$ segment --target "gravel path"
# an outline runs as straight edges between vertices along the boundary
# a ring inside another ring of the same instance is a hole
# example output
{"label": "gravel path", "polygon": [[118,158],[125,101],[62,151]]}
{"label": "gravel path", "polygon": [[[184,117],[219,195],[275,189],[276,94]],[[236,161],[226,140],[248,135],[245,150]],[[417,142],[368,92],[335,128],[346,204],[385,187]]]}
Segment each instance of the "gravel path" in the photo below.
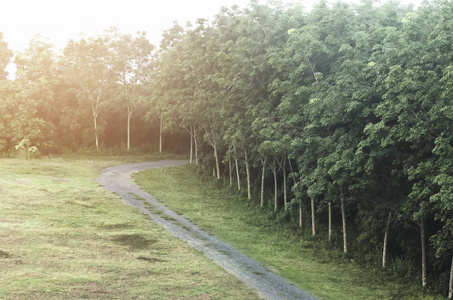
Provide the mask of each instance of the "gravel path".
{"label": "gravel path", "polygon": [[122,197],[126,203],[139,208],[141,212],[147,215],[156,223],[162,226],[176,237],[186,242],[191,246],[202,252],[213,261],[257,291],[262,298],[271,300],[290,299],[317,299],[301,290],[286,280],[272,272],[262,265],[239,252],[228,244],[219,240],[203,231],[182,216],[177,214],[158,202],[155,198],[143,191],[136,185],[131,177],[133,173],[148,169],[161,168],[184,164],[186,161],[159,161],[154,162],[120,165],[104,169],[98,180],[99,184]]}

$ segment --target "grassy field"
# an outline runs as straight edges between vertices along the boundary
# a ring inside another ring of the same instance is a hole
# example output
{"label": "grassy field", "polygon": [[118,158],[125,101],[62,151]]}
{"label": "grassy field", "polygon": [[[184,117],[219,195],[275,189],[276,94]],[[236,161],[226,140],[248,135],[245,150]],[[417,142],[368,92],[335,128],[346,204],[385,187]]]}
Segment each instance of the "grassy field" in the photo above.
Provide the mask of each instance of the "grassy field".
{"label": "grassy field", "polygon": [[390,278],[380,271],[365,270],[350,262],[343,261],[339,259],[331,261],[332,251],[328,251],[307,240],[302,239],[299,235],[283,230],[276,222],[270,221],[267,214],[252,204],[228,191],[219,189],[211,180],[202,180],[196,173],[196,169],[192,166],[185,165],[180,167],[174,167],[162,170],[150,170],[141,172],[135,175],[135,180],[146,190],[160,201],[175,211],[184,215],[202,228],[214,235],[232,244],[238,249],[253,258],[273,268],[279,274],[289,279],[301,288],[323,299],[425,299],[441,299],[443,298],[423,294],[418,286],[404,284],[395,278]]}
{"label": "grassy field", "polygon": [[97,184],[96,180],[102,168],[120,163],[156,160],[163,157],[119,157],[82,159],[68,158],[50,158],[35,160],[0,159],[0,299],[258,299],[257,295],[232,276],[184,243],[174,238],[135,209],[126,205],[116,196],[106,191]]}

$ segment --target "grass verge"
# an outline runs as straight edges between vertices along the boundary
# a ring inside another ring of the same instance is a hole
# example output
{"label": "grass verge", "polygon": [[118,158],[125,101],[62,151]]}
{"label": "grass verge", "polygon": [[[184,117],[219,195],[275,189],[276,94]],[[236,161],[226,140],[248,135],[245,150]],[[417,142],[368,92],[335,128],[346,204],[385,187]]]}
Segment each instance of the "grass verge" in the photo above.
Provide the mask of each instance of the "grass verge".
{"label": "grass verge", "polygon": [[116,164],[172,158],[159,156],[137,157],[48,158],[36,160],[0,159],[0,298],[5,299],[239,299],[258,299],[257,295],[239,281],[206,258],[153,223],[135,208],[125,205],[119,198],[100,187],[96,181],[101,169]]}
{"label": "grass verge", "polygon": [[310,240],[304,240],[302,236],[290,230],[286,230],[275,221],[270,220],[268,214],[251,203],[225,189],[219,189],[215,182],[207,181],[196,175],[197,171],[194,166],[186,165],[161,170],[149,170],[138,173],[134,177],[141,187],[177,213],[182,214],[205,230],[231,244],[247,255],[259,261],[303,289],[322,299],[419,299],[425,300],[442,298],[423,294],[419,288],[415,288],[388,277],[384,274],[370,270],[365,270],[353,263],[339,260],[331,261],[332,252],[320,248]]}

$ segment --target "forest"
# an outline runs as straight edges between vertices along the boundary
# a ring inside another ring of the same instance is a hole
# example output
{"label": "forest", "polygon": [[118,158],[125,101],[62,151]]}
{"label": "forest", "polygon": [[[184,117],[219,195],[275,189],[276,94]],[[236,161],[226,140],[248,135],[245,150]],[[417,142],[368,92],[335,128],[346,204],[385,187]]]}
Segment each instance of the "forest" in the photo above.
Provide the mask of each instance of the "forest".
{"label": "forest", "polygon": [[[95,152],[172,151],[187,154],[192,163],[243,193],[248,200],[280,216],[283,222],[294,224],[307,235],[322,238],[337,246],[347,259],[361,257],[366,266],[375,266],[417,280],[422,287],[453,298],[453,30],[453,2],[444,0],[425,1],[418,9],[391,1],[383,3],[363,0],[358,4],[318,2],[310,11],[297,4],[284,4],[274,1],[262,4],[252,0],[247,8],[225,7],[211,20],[199,19],[195,24],[175,25],[163,33],[160,45],[151,45],[144,32],[124,34],[112,27],[100,36],[70,40],[62,52],[58,53],[46,38],[36,37],[22,53],[12,53],[0,32],[0,155],[7,157],[21,154],[28,157],[91,150]],[[8,79],[6,68],[11,61],[16,65],[15,79]]]}

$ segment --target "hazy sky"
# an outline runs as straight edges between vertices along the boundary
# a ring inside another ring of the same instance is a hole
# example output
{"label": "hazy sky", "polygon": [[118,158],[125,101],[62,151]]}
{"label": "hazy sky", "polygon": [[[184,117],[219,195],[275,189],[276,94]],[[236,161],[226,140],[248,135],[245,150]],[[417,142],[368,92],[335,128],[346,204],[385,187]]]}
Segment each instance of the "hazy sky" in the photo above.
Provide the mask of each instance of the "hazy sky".
{"label": "hazy sky", "polygon": [[[220,11],[221,6],[231,6],[236,4],[241,7],[246,7],[250,0],[116,0],[7,0],[2,3],[0,14],[0,32],[4,32],[4,39],[13,51],[26,49],[31,39],[37,34],[49,39],[58,49],[63,49],[67,43],[69,39],[78,39],[82,33],[86,37],[96,36],[112,26],[118,27],[121,33],[132,33],[145,30],[148,34],[148,39],[155,45],[159,45],[163,30],[170,28],[175,20],[181,25],[185,25],[187,21],[194,21],[198,18],[211,18]],[[285,0],[289,2],[299,2],[308,7],[317,0]],[[421,0],[401,0],[405,2],[418,2]]]}
{"label": "hazy sky", "polygon": [[231,6],[236,4],[243,8],[248,4],[249,0],[161,0],[157,1],[153,0],[10,0],[3,2],[0,12],[0,32],[4,32],[4,38],[12,51],[27,48],[30,40],[37,34],[47,38],[59,49],[63,48],[69,39],[78,39],[81,33],[88,37],[97,35],[112,26],[117,26],[122,33],[134,33],[138,31],[146,31],[151,42],[157,45],[160,41],[163,30],[170,28],[176,19],[182,26],[188,21],[194,21],[198,18],[210,18],[220,11],[221,6]]}

